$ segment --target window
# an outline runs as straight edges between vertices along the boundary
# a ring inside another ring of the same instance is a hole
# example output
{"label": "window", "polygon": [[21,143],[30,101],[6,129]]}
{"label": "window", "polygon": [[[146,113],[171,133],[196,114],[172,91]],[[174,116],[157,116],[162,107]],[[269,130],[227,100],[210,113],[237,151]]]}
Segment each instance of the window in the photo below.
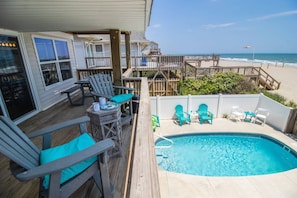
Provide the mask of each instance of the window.
{"label": "window", "polygon": [[98,52],[102,53],[103,52],[103,48],[102,45],[95,45],[95,49],[97,53]]}
{"label": "window", "polygon": [[66,41],[56,40],[44,38],[34,38],[36,50],[38,55],[39,61],[45,84],[47,86],[66,80],[73,77],[71,68],[70,59],[67,42]]}
{"label": "window", "polygon": [[121,52],[121,55],[124,56],[126,55],[126,48],[125,44],[121,44],[120,46],[121,50],[120,48]]}

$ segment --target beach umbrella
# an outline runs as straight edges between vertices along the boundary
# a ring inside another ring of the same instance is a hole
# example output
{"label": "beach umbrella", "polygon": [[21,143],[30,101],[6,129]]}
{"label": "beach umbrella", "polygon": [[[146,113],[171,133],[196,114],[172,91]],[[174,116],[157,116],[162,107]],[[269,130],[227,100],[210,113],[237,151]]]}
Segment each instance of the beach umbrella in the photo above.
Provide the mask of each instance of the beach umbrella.
{"label": "beach umbrella", "polygon": [[[253,47],[252,58],[252,62],[254,65],[254,52],[255,48]],[[252,46],[251,46],[248,45],[243,47],[246,49],[252,48]]]}

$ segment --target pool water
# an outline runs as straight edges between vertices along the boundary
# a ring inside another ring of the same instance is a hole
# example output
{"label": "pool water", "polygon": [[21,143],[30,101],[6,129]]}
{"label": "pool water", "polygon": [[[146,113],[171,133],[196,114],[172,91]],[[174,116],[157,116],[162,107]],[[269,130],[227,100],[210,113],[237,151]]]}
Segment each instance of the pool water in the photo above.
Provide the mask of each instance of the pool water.
{"label": "pool water", "polygon": [[167,140],[158,139],[156,142],[156,153],[158,165],[165,170],[172,172],[204,176],[238,176],[259,175],[275,173],[289,170],[297,167],[297,154],[288,147],[276,140],[264,135],[223,133],[210,134],[203,133],[205,134],[190,134],[174,136],[167,136],[166,138],[170,139],[175,143],[170,147],[165,146],[169,144]]}

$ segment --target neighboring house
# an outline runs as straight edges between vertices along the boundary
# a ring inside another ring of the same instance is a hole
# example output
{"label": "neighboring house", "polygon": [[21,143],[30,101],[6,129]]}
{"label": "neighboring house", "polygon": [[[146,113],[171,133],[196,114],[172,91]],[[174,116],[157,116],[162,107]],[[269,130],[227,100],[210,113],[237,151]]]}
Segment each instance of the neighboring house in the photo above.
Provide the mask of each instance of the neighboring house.
{"label": "neighboring house", "polygon": [[[85,57],[110,57],[111,55],[109,35],[77,35],[60,32],[18,32],[2,29],[0,29],[0,98],[4,98],[0,102],[0,114],[9,116],[18,123],[40,111],[50,107],[64,99],[67,96],[60,93],[60,92],[74,85],[77,80],[77,73],[76,69],[86,68],[86,64]],[[131,33],[131,46],[131,57],[144,55],[142,51],[153,45],[156,46],[157,44],[146,39],[143,31],[142,33]],[[95,60],[93,65],[102,66],[111,65],[103,62],[110,59]],[[121,35],[121,51],[122,57],[125,57],[125,48],[124,37]],[[122,58],[121,65],[125,66],[126,62]]]}
{"label": "neighboring house", "polygon": [[[110,39],[109,35],[103,34],[97,34],[95,35],[78,35],[74,37],[74,42],[77,59],[78,64],[77,67],[80,68],[92,67],[101,66],[111,66],[109,57],[111,57],[110,44]],[[135,57],[139,57],[143,55],[149,55],[151,50],[158,50],[158,45],[156,42],[150,41],[145,38],[145,32],[131,32],[130,39],[130,53],[132,59]],[[126,51],[125,46],[125,39],[123,35],[121,37],[121,55],[123,58],[121,63],[124,68],[126,66],[126,62],[124,58],[126,56],[125,51]],[[85,57],[91,57],[88,60],[88,65],[87,67]],[[132,60],[132,65],[134,62]]]}
{"label": "neighboring house", "polygon": [[[61,95],[61,91],[74,85],[77,79],[77,69],[85,66],[84,56],[93,54],[100,56],[108,56],[113,53],[114,60],[113,69],[117,74],[121,69],[121,65],[117,48],[113,47],[109,51],[108,44],[95,47],[95,51],[92,45],[87,46],[92,43],[90,39],[78,37],[78,35],[97,34],[105,33],[114,36],[111,41],[114,45],[118,45],[123,34],[129,42],[129,32],[145,32],[146,28],[150,22],[151,12],[153,0],[99,1],[54,1],[50,3],[35,0],[29,1],[18,0],[16,1],[5,1],[0,7],[0,115],[8,116],[17,123],[18,123],[39,112],[52,106],[65,98],[65,95]],[[120,75],[114,75],[115,80],[119,82],[121,77]]]}

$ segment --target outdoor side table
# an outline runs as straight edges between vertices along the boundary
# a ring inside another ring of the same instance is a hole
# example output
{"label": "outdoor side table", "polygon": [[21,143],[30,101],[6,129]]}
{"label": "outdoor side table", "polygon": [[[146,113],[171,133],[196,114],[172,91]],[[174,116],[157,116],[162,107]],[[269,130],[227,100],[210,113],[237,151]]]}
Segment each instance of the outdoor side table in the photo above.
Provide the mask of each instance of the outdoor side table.
{"label": "outdoor side table", "polygon": [[121,110],[119,105],[115,108],[107,110],[94,111],[92,106],[87,109],[87,113],[90,118],[91,129],[93,137],[97,141],[107,138],[111,138],[115,143],[115,148],[108,152],[109,156],[121,155],[122,151],[122,135],[121,114]]}
{"label": "outdoor side table", "polygon": [[198,113],[194,111],[193,113],[192,111],[190,112],[191,122],[199,122],[199,114]]}
{"label": "outdoor side table", "polygon": [[251,122],[254,117],[255,117],[255,113],[251,111],[245,111],[244,114],[245,112],[245,116],[244,121],[249,122]]}

